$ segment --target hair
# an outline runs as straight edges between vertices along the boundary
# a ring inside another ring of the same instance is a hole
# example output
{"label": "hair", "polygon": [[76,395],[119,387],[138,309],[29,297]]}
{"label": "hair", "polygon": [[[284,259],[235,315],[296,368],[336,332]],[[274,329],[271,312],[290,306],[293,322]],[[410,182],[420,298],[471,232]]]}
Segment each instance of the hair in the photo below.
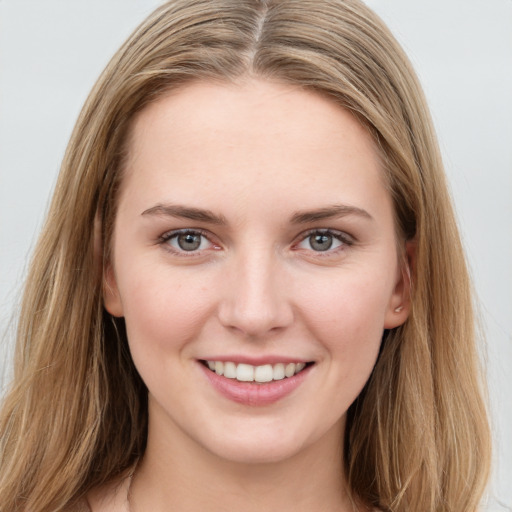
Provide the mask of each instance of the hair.
{"label": "hair", "polygon": [[0,412],[0,511],[60,512],[91,489],[127,471],[144,452],[147,432],[147,390],[134,367],[129,354],[123,320],[111,317],[102,306],[103,267],[107,263],[129,131],[135,115],[150,103],[194,80],[236,82],[248,76],[291,84],[322,94],[354,114],[372,136],[379,150],[393,203],[399,239],[415,243],[411,312],[405,324],[384,333],[380,355],[369,381],[349,410],[345,436],[344,465],[351,494],[364,503],[384,511],[476,511],[489,474],[490,438],[475,336],[471,287],[434,130],[421,88],[405,54],[380,19],[359,0],[176,0],[163,5],[140,25],[112,59],[91,92],[73,131],[44,227],[32,259],[19,319],[14,380]]}

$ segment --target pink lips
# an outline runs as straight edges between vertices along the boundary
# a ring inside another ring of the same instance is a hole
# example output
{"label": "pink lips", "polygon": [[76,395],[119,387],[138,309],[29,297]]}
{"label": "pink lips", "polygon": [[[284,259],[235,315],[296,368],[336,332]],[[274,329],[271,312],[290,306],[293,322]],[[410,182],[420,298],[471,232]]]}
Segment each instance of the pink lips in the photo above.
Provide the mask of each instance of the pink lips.
{"label": "pink lips", "polygon": [[295,375],[291,377],[280,380],[265,383],[243,382],[221,376],[210,370],[200,363],[200,367],[211,384],[218,392],[228,399],[241,404],[252,406],[261,406],[273,404],[291,393],[300,386],[307,376],[311,367],[307,367]]}

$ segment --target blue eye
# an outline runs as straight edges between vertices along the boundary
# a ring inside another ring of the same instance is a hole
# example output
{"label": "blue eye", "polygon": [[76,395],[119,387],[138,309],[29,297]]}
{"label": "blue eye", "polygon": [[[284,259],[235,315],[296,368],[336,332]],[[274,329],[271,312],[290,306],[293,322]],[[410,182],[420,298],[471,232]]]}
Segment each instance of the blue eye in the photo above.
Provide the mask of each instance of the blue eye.
{"label": "blue eye", "polygon": [[309,235],[308,240],[309,244],[313,250],[318,251],[326,251],[332,248],[334,242],[334,238],[331,234],[325,233],[321,233],[323,234],[319,234]]}
{"label": "blue eye", "polygon": [[183,234],[180,234],[175,237],[174,238],[178,247],[185,251],[194,251],[199,249],[201,245],[202,240],[202,235],[194,233],[187,233]]}
{"label": "blue eye", "polygon": [[341,232],[326,230],[318,230],[309,232],[297,245],[296,248],[310,250],[317,252],[332,252],[341,247],[347,245],[347,246],[352,244],[351,240],[348,236]]}
{"label": "blue eye", "polygon": [[161,237],[161,242],[166,244],[175,252],[181,253],[184,252],[192,253],[198,251],[205,250],[211,248],[213,245],[207,237],[199,231],[193,230],[182,230],[175,232],[171,232]]}

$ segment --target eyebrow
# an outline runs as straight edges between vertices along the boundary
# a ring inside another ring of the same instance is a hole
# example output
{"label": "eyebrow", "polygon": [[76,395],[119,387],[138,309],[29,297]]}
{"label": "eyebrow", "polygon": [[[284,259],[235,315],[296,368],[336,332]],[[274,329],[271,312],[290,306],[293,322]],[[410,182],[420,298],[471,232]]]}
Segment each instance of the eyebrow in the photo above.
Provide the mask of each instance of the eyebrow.
{"label": "eyebrow", "polygon": [[292,224],[301,224],[335,218],[355,215],[369,220],[373,220],[373,218],[366,210],[356,207],[348,205],[334,205],[332,206],[306,211],[299,211],[294,213],[291,219]]}
{"label": "eyebrow", "polygon": [[225,217],[217,215],[209,210],[178,205],[158,204],[144,211],[143,211],[141,215],[149,215],[166,216],[178,218],[182,218],[219,225],[223,225],[227,224]]}
{"label": "eyebrow", "polygon": [[[175,217],[204,222],[217,225],[226,225],[227,222],[224,216],[214,214],[212,211],[204,209],[179,205],[162,204],[158,204],[144,211],[140,215],[151,215]],[[373,217],[365,210],[357,207],[346,205],[334,205],[332,206],[305,211],[298,211],[293,214],[291,220],[291,224],[302,224],[329,219],[354,215],[368,219],[373,221]]]}

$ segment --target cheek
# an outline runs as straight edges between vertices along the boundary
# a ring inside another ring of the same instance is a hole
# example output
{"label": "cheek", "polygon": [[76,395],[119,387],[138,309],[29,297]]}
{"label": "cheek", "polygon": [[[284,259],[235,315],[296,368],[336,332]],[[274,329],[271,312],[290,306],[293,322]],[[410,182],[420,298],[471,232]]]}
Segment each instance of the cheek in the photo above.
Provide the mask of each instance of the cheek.
{"label": "cheek", "polygon": [[308,286],[309,293],[303,297],[302,308],[304,321],[309,329],[328,352],[338,367],[344,374],[367,367],[372,368],[378,353],[384,329],[385,316],[390,294],[386,280],[380,281],[369,275],[361,277],[353,275],[325,282],[320,286]]}
{"label": "cheek", "polygon": [[178,349],[196,336],[201,328],[205,318],[205,313],[211,306],[211,302],[204,288],[204,282],[196,278],[190,279],[182,278],[167,272],[155,273],[153,268],[153,272],[140,272],[137,278],[132,278],[120,289],[123,299],[123,306],[129,342],[135,357],[139,349],[150,348],[159,352],[164,352],[170,348]]}

